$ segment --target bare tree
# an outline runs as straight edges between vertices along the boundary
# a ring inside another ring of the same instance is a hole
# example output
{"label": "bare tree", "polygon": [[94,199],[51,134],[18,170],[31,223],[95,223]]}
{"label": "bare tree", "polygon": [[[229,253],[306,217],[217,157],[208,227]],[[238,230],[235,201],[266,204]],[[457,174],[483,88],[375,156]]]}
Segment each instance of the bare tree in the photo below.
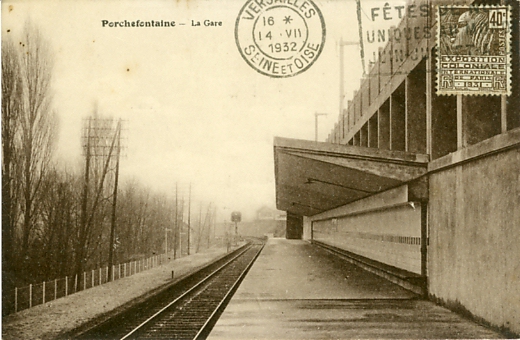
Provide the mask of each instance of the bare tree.
{"label": "bare tree", "polygon": [[[120,261],[127,261],[164,252],[166,240],[165,229],[169,229],[168,236],[168,241],[169,249],[173,249],[173,235],[175,223],[174,199],[170,198],[165,193],[155,193],[141,185],[137,181],[133,180],[125,183],[122,187],[118,205],[118,229],[119,251],[118,256]],[[183,212],[180,212],[178,217],[181,218]]]}
{"label": "bare tree", "polygon": [[46,177],[42,190],[43,195],[41,217],[42,222],[39,227],[35,231],[36,237],[39,247],[31,246],[32,254],[36,254],[32,268],[32,272],[39,275],[40,279],[51,279],[57,277],[63,277],[70,274],[73,268],[70,259],[73,258],[73,233],[77,224],[78,214],[79,192],[78,188],[79,181],[72,172],[66,169],[61,171],[57,169],[53,169]]}
{"label": "bare tree", "polygon": [[56,119],[51,107],[51,81],[53,61],[48,44],[37,28],[27,23],[23,32],[23,37],[19,45],[21,67],[20,71],[22,87],[21,98],[20,136],[21,148],[20,156],[21,176],[21,211],[23,218],[21,228],[21,254],[24,260],[28,257],[31,233],[37,222],[41,199],[39,197],[44,177],[49,167],[56,126]]}
{"label": "bare tree", "polygon": [[16,175],[16,161],[19,145],[17,141],[21,111],[20,100],[22,96],[22,84],[20,70],[20,61],[19,54],[11,38],[2,42],[2,122],[1,126],[2,132],[2,249],[3,291],[10,291],[12,287],[14,236],[14,229],[18,214],[16,202],[19,182],[15,181]]}
{"label": "bare tree", "polygon": [[202,221],[202,204],[201,202],[200,206],[198,226],[198,229],[196,237],[197,237],[196,242],[196,252],[197,254],[200,250],[201,246],[203,245],[203,241],[204,239],[208,239],[208,248],[209,246],[209,236],[211,224],[211,203],[208,205],[206,213],[204,217],[204,221]]}

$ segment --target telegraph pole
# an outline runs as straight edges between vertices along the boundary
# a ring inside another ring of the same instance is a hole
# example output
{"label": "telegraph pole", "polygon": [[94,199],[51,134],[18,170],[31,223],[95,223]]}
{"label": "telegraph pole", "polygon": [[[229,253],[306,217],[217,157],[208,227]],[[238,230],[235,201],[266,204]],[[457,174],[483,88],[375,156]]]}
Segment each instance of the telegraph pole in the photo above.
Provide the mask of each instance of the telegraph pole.
{"label": "telegraph pole", "polygon": [[[93,117],[89,117],[83,135],[86,160],[85,173],[85,180],[83,190],[80,224],[78,234],[76,267],[75,270],[80,279],[79,283],[81,286],[81,273],[83,269],[86,249],[85,248],[89,241],[89,231],[92,226],[96,213],[99,207],[106,198],[104,194],[105,181],[110,171],[115,171],[114,180],[110,237],[108,247],[108,267],[109,271],[108,280],[111,280],[114,261],[114,246],[116,219],[117,191],[118,187],[119,167],[122,146],[121,139],[122,122],[120,118],[114,128],[114,119],[108,119],[98,118],[96,110]],[[91,207],[88,206],[89,197],[90,175],[91,169],[102,167],[101,172],[101,176],[92,178],[95,188],[93,197]],[[96,159],[101,159],[101,163],[95,161]]]}
{"label": "telegraph pole", "polygon": [[117,138],[116,155],[116,162],[115,177],[113,193],[112,213],[111,220],[110,248],[109,251],[109,274],[107,279],[110,281],[112,277],[112,273],[114,262],[114,245],[116,222],[116,216],[117,194],[118,187],[119,169],[120,162],[121,144],[121,120],[119,120],[116,129],[116,134],[113,138]]}
{"label": "telegraph pole", "polygon": [[185,202],[184,195],[183,195],[181,200],[180,217],[180,226],[179,241],[180,257],[183,257],[182,242],[183,237],[184,219],[184,208]]}
{"label": "telegraph pole", "polygon": [[165,228],[165,254],[166,258],[165,260],[167,259],[168,249],[168,231],[172,231],[171,229],[167,228]]}
{"label": "telegraph pole", "polygon": [[86,139],[84,147],[85,149],[85,174],[82,197],[81,208],[80,224],[78,242],[80,244],[76,244],[77,250],[79,254],[77,257],[75,266],[76,274],[80,279],[80,285],[82,276],[80,275],[83,270],[83,253],[82,244],[86,238],[87,231],[88,227],[87,223],[88,217],[87,218],[88,203],[89,181],[90,177],[91,143],[91,139],[92,117],[89,117],[88,122],[88,127],[85,128],[84,133],[84,139]]}
{"label": "telegraph pole", "polygon": [[177,202],[178,196],[178,189],[177,184],[176,182],[175,193],[175,224],[173,233],[174,235],[173,247],[174,255],[174,259],[176,259],[177,251],[176,253],[177,243],[178,221],[178,200]]}
{"label": "telegraph pole", "polygon": [[207,232],[207,248],[209,248],[210,244],[211,229],[212,219],[213,218],[212,213],[211,204],[213,203],[210,203],[208,207],[207,216],[209,215],[208,221]]}
{"label": "telegraph pole", "polygon": [[191,183],[190,181],[189,190],[188,211],[188,226],[187,253],[188,257],[190,254],[190,245],[191,227]]}
{"label": "telegraph pole", "polygon": [[217,215],[217,208],[215,204],[214,208],[213,221],[213,239],[214,243],[216,239],[216,231]]}
{"label": "telegraph pole", "polygon": [[198,230],[198,234],[196,252],[198,253],[200,246],[202,235],[202,202],[200,202],[199,211]]}

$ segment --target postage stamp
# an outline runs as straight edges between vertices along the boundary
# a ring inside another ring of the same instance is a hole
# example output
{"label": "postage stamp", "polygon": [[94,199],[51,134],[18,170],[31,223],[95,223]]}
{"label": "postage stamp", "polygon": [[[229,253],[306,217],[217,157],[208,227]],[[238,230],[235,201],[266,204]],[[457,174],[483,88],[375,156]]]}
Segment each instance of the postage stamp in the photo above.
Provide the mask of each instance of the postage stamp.
{"label": "postage stamp", "polygon": [[258,72],[269,77],[282,78],[294,76],[307,70],[318,58],[323,48],[325,41],[326,32],[324,19],[318,7],[310,0],[298,0],[283,2],[271,0],[262,1],[248,0],[242,8],[236,20],[235,31],[236,44],[244,60],[254,69]]}
{"label": "postage stamp", "polygon": [[510,78],[511,74],[510,45],[511,36],[510,15],[511,8],[507,6],[439,6],[437,12],[438,25],[437,44],[438,48],[437,61],[438,72],[437,79],[437,95],[453,95],[457,94],[472,95],[510,95],[511,91]]}

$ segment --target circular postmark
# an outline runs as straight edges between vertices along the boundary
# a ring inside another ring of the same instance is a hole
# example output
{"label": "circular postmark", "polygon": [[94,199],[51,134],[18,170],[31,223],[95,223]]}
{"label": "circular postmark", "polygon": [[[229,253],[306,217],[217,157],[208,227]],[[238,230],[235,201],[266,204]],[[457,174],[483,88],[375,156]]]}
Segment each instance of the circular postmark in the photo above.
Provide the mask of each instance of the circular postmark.
{"label": "circular postmark", "polygon": [[325,23],[319,8],[310,0],[248,0],[242,8],[237,18],[235,28],[235,37],[238,48],[245,61],[254,69],[260,73],[272,77],[281,78],[294,76],[308,69],[318,58],[323,48],[325,41]]}

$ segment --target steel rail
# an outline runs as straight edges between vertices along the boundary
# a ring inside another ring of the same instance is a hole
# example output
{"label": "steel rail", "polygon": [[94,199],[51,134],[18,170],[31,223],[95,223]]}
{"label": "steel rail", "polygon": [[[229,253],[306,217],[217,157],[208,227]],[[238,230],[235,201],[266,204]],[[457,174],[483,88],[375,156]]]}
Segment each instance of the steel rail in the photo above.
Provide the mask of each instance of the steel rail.
{"label": "steel rail", "polygon": [[214,310],[195,336],[194,339],[200,339],[202,335],[206,330],[208,326],[213,320],[215,316],[222,307],[223,305],[228,299],[238,286],[241,281],[245,276],[259,255],[264,246],[263,244],[257,253],[251,260],[246,267],[235,281],[224,297]]}
{"label": "steel rail", "polygon": [[[202,280],[197,283],[179,296],[144,321],[121,338],[119,340],[125,340],[129,339],[137,332],[147,325],[148,325],[155,319],[156,319],[162,315],[168,310],[188,295],[194,292],[199,287],[215,277],[216,273],[217,274],[227,267],[251,248],[254,244],[250,244],[237,254],[231,258],[226,262],[209,274]],[[253,264],[250,262],[247,267],[242,274],[246,272],[248,268]],[[206,327],[207,323],[206,321],[203,326]],[[218,308],[220,308],[222,303],[221,301]],[[229,291],[226,295],[226,299],[229,293]],[[212,313],[211,318],[215,315]],[[253,260],[258,256],[258,253]]]}

